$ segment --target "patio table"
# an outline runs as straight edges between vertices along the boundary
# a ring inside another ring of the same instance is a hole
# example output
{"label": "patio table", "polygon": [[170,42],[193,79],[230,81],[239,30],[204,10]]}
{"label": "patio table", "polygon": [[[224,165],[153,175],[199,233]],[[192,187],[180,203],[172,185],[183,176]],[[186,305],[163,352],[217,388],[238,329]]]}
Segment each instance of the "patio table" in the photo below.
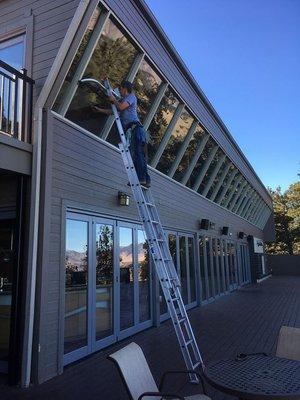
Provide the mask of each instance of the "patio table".
{"label": "patio table", "polygon": [[262,399],[267,400],[276,399],[280,400],[291,399],[295,400],[300,398],[300,362],[268,355],[260,354],[255,355],[241,355],[233,359],[220,360],[209,364],[204,371],[204,375],[206,379],[212,386],[225,393],[244,399]]}

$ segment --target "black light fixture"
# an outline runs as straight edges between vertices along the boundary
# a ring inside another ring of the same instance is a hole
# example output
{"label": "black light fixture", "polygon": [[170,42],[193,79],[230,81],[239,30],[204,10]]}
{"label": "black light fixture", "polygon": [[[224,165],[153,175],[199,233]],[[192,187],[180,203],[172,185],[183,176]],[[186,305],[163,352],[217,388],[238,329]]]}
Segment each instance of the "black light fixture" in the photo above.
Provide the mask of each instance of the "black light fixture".
{"label": "black light fixture", "polygon": [[239,233],[238,231],[238,237],[239,239],[243,239],[244,237],[244,232],[240,231]]}
{"label": "black light fixture", "polygon": [[199,226],[200,224],[200,229],[207,230],[209,229],[210,221],[207,219],[201,219],[200,223]]}
{"label": "black light fixture", "polygon": [[118,204],[121,206],[129,206],[130,204],[130,196],[123,192],[119,191],[118,194]]}
{"label": "black light fixture", "polygon": [[223,226],[222,229],[221,234],[224,235],[228,235],[229,229],[229,227],[227,226]]}

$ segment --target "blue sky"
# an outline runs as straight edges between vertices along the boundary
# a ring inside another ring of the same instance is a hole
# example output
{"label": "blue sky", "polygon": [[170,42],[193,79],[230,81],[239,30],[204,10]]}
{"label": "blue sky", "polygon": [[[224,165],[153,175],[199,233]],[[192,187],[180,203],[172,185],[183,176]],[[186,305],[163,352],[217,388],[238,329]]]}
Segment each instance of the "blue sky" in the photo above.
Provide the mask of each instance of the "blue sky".
{"label": "blue sky", "polygon": [[290,184],[298,180],[297,173],[300,173],[300,0],[185,0],[146,0],[149,6],[188,67],[228,128],[265,185],[273,188],[280,186],[285,190]]}

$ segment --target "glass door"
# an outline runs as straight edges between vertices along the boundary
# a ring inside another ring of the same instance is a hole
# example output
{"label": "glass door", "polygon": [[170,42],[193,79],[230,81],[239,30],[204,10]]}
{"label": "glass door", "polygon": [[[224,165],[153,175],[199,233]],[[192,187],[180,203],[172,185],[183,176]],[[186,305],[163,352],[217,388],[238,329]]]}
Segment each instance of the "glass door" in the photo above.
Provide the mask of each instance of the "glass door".
{"label": "glass door", "polygon": [[234,243],[230,241],[227,241],[227,256],[228,260],[229,278],[229,288],[231,291],[237,288],[238,283],[237,274],[236,254],[236,251]]}
{"label": "glass door", "polygon": [[18,365],[20,355],[17,349],[17,344],[20,340],[21,333],[20,326],[20,300],[22,284],[21,279],[21,273],[23,265],[21,254],[23,246],[22,238],[24,237],[23,207],[24,206],[25,184],[23,177],[11,174],[0,174],[0,193],[4,195],[0,199],[0,372],[9,373],[10,382],[13,383],[18,379],[18,368],[14,367]]}
{"label": "glass door", "polygon": [[118,223],[118,229],[119,283],[117,287],[119,294],[119,310],[117,310],[119,317],[119,325],[117,335],[118,339],[122,339],[152,325],[152,306],[150,256],[148,246],[143,229],[134,225]]}
{"label": "glass door", "polygon": [[107,220],[95,219],[93,225],[93,254],[94,258],[92,271],[93,275],[92,303],[93,320],[92,333],[92,338],[93,350],[99,349],[112,343],[116,340],[115,329],[116,324],[115,317],[115,279],[115,236],[115,222]]}
{"label": "glass door", "polygon": [[114,307],[115,301],[115,238],[115,222],[73,213],[68,213],[66,224],[65,257],[65,299],[64,322],[64,365],[75,361],[94,351],[113,343],[116,339],[116,328]]}
{"label": "glass door", "polygon": [[14,259],[13,253],[14,233],[14,220],[8,219],[0,219],[0,372],[7,372],[9,353],[9,343],[11,322],[12,306],[12,291],[13,281]]}

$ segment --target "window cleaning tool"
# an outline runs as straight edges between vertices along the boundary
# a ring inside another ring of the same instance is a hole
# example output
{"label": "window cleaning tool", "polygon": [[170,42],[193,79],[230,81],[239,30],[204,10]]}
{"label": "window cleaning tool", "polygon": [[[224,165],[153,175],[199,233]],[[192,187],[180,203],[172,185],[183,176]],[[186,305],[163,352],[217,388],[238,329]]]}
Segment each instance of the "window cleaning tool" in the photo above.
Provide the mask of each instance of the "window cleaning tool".
{"label": "window cleaning tool", "polygon": [[[193,332],[182,298],[180,288],[180,282],[177,273],[169,248],[168,241],[159,217],[158,211],[155,205],[150,189],[141,186],[133,163],[119,115],[118,111],[115,105],[111,104],[121,141],[119,147],[128,178],[146,234],[147,240],[152,256],[155,267],[169,311],[186,366],[188,371],[195,371],[200,365],[204,371],[204,363]],[[111,87],[108,79],[104,79],[103,84],[93,79],[85,78],[78,82],[86,85],[93,91],[99,93],[99,90],[104,90],[107,95],[120,96]],[[191,383],[199,383],[198,377],[191,372],[189,375]]]}

